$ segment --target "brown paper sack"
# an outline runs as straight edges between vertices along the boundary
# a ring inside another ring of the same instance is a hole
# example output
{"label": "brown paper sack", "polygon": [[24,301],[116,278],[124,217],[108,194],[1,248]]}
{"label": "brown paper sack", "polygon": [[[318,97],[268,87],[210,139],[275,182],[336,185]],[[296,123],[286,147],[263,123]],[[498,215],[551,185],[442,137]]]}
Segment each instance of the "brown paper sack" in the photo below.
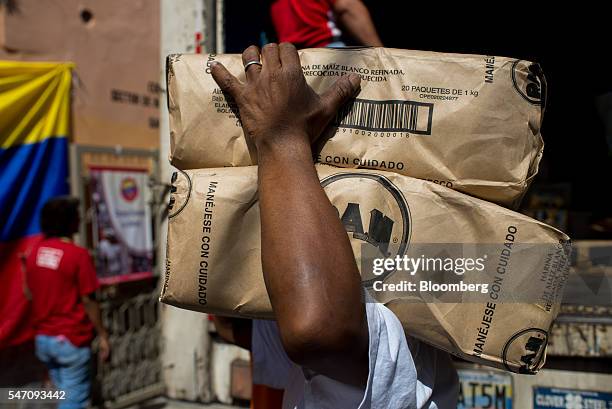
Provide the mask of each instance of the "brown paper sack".
{"label": "brown paper sack", "polygon": [[[363,278],[364,286],[376,300],[385,304],[398,316],[408,334],[468,360],[523,373],[534,373],[543,365],[549,329],[558,311],[562,291],[567,275],[568,237],[554,228],[504,208],[432,183],[388,172],[339,168],[317,164],[317,170],[325,190],[346,228]],[[257,318],[274,318],[264,282],[261,263],[260,221],[257,197],[257,167],[188,170],[172,177],[176,189],[171,198],[172,211],[169,219],[166,275],[160,301],[179,307],[213,314]],[[450,257],[457,254],[480,259],[486,268],[483,272],[446,273],[433,270],[412,275],[390,269],[376,276],[364,261],[369,257],[436,256]],[[404,279],[442,283],[487,284],[489,293],[462,290],[458,292],[429,290],[397,291]],[[382,284],[398,286],[380,288]]]}
{"label": "brown paper sack", "polygon": [[[322,137],[315,152],[316,161],[342,167],[381,169],[431,181],[509,207],[516,207],[537,170],[543,147],[540,129],[545,92],[545,82],[538,65],[530,62],[502,57],[452,54],[379,48],[357,49],[308,49],[300,51],[301,64],[308,83],[320,94],[341,76],[356,73],[362,77],[361,90],[354,100],[343,108]],[[240,55],[170,55],[167,60],[168,101],[171,132],[170,160],[179,169],[191,169],[250,165],[255,163],[247,148],[234,103],[227,100],[212,78],[209,67],[212,61],[220,61],[243,82],[245,78]]]}

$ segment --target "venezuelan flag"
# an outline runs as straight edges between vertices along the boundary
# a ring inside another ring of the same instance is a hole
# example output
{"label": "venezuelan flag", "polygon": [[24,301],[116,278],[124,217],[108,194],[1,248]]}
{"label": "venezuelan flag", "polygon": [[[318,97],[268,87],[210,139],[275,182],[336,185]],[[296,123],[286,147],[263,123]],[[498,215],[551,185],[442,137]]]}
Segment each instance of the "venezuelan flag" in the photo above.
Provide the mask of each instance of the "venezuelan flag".
{"label": "venezuelan flag", "polygon": [[44,203],[51,197],[68,194],[68,139],[70,127],[70,96],[72,63],[52,63],[0,61],[0,347],[18,344],[33,336],[27,317],[28,303],[23,291],[23,273],[20,259],[38,239],[40,231],[39,214]]}

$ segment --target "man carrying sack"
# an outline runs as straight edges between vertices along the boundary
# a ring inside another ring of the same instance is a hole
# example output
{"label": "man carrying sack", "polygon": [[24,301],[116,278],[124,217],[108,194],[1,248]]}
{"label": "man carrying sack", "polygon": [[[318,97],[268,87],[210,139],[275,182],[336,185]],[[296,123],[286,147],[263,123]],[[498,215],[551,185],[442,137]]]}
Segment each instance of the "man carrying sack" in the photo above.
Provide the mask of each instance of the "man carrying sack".
{"label": "man carrying sack", "polygon": [[257,153],[259,203],[261,218],[261,251],[264,279],[277,322],[253,320],[251,330],[255,369],[254,382],[285,388],[283,408],[455,408],[458,387],[456,375],[448,354],[406,336],[398,318],[383,305],[375,302],[363,291],[360,275],[348,237],[335,209],[322,188],[313,163],[311,145],[320,135],[341,106],[359,90],[360,78],[354,74],[342,77],[324,94],[318,95],[307,85],[295,47],[287,43],[266,45],[260,53],[257,47],[251,46],[242,55],[247,84],[240,83],[221,63],[213,62],[210,71],[224,93],[229,94],[238,106],[244,132]]}

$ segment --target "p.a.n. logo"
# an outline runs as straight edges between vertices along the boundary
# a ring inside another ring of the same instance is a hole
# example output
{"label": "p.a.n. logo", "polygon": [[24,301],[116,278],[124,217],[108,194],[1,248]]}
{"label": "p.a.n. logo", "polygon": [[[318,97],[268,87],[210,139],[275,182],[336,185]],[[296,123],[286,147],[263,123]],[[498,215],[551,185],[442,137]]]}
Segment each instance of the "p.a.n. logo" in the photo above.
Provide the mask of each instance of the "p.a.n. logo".
{"label": "p.a.n. logo", "polygon": [[379,174],[367,172],[351,172],[331,175],[320,182],[338,213],[339,217],[349,235],[354,254],[362,263],[358,263],[364,284],[369,287],[376,281],[381,280],[393,273],[394,269],[386,270],[382,275],[373,275],[372,270],[372,260],[376,258],[393,258],[404,255],[408,248],[411,231],[410,211],[407,203],[401,191],[387,178]]}
{"label": "p.a.n. logo", "polygon": [[521,60],[518,60],[513,63],[512,70],[512,79],[515,90],[527,101],[531,104],[545,106],[546,100],[546,80],[539,64],[529,62]]}
{"label": "p.a.n. logo", "polygon": [[542,364],[545,357],[545,352],[548,340],[548,332],[539,328],[528,328],[514,334],[506,343],[502,352],[502,358],[504,366],[510,371],[525,374],[535,374]]}
{"label": "p.a.n. logo", "polygon": [[368,231],[364,231],[360,207],[359,203],[355,203],[349,202],[341,217],[341,220],[347,232],[353,233],[354,238],[367,242],[379,249],[382,257],[386,257],[390,255],[388,250],[394,223],[394,221],[377,209],[372,209],[370,212],[369,226]]}

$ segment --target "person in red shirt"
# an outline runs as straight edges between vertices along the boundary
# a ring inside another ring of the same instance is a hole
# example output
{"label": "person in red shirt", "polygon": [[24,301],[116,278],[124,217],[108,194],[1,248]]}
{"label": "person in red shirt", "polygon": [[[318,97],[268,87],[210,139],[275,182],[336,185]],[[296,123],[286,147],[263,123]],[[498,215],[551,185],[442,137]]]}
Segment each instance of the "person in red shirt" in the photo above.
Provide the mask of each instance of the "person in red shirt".
{"label": "person in red shirt", "polygon": [[373,23],[370,14],[361,0],[274,0],[270,9],[271,17],[279,42],[292,42],[297,48],[316,47],[325,47],[344,46],[340,39],[342,33],[336,25],[336,21],[359,45],[370,46],[383,46]]}
{"label": "person in red shirt", "polygon": [[60,196],[50,200],[43,207],[41,217],[41,228],[44,236],[30,251],[25,261],[27,284],[31,299],[31,308],[36,336],[35,343],[37,356],[48,368],[51,380],[57,388],[66,392],[66,399],[59,404],[60,409],[85,408],[89,401],[91,380],[90,372],[91,346],[95,329],[99,337],[99,357],[104,360],[108,358],[110,350],[108,334],[102,323],[99,306],[94,296],[99,286],[94,266],[87,250],[74,244],[70,238],[79,228],[78,199]]}

